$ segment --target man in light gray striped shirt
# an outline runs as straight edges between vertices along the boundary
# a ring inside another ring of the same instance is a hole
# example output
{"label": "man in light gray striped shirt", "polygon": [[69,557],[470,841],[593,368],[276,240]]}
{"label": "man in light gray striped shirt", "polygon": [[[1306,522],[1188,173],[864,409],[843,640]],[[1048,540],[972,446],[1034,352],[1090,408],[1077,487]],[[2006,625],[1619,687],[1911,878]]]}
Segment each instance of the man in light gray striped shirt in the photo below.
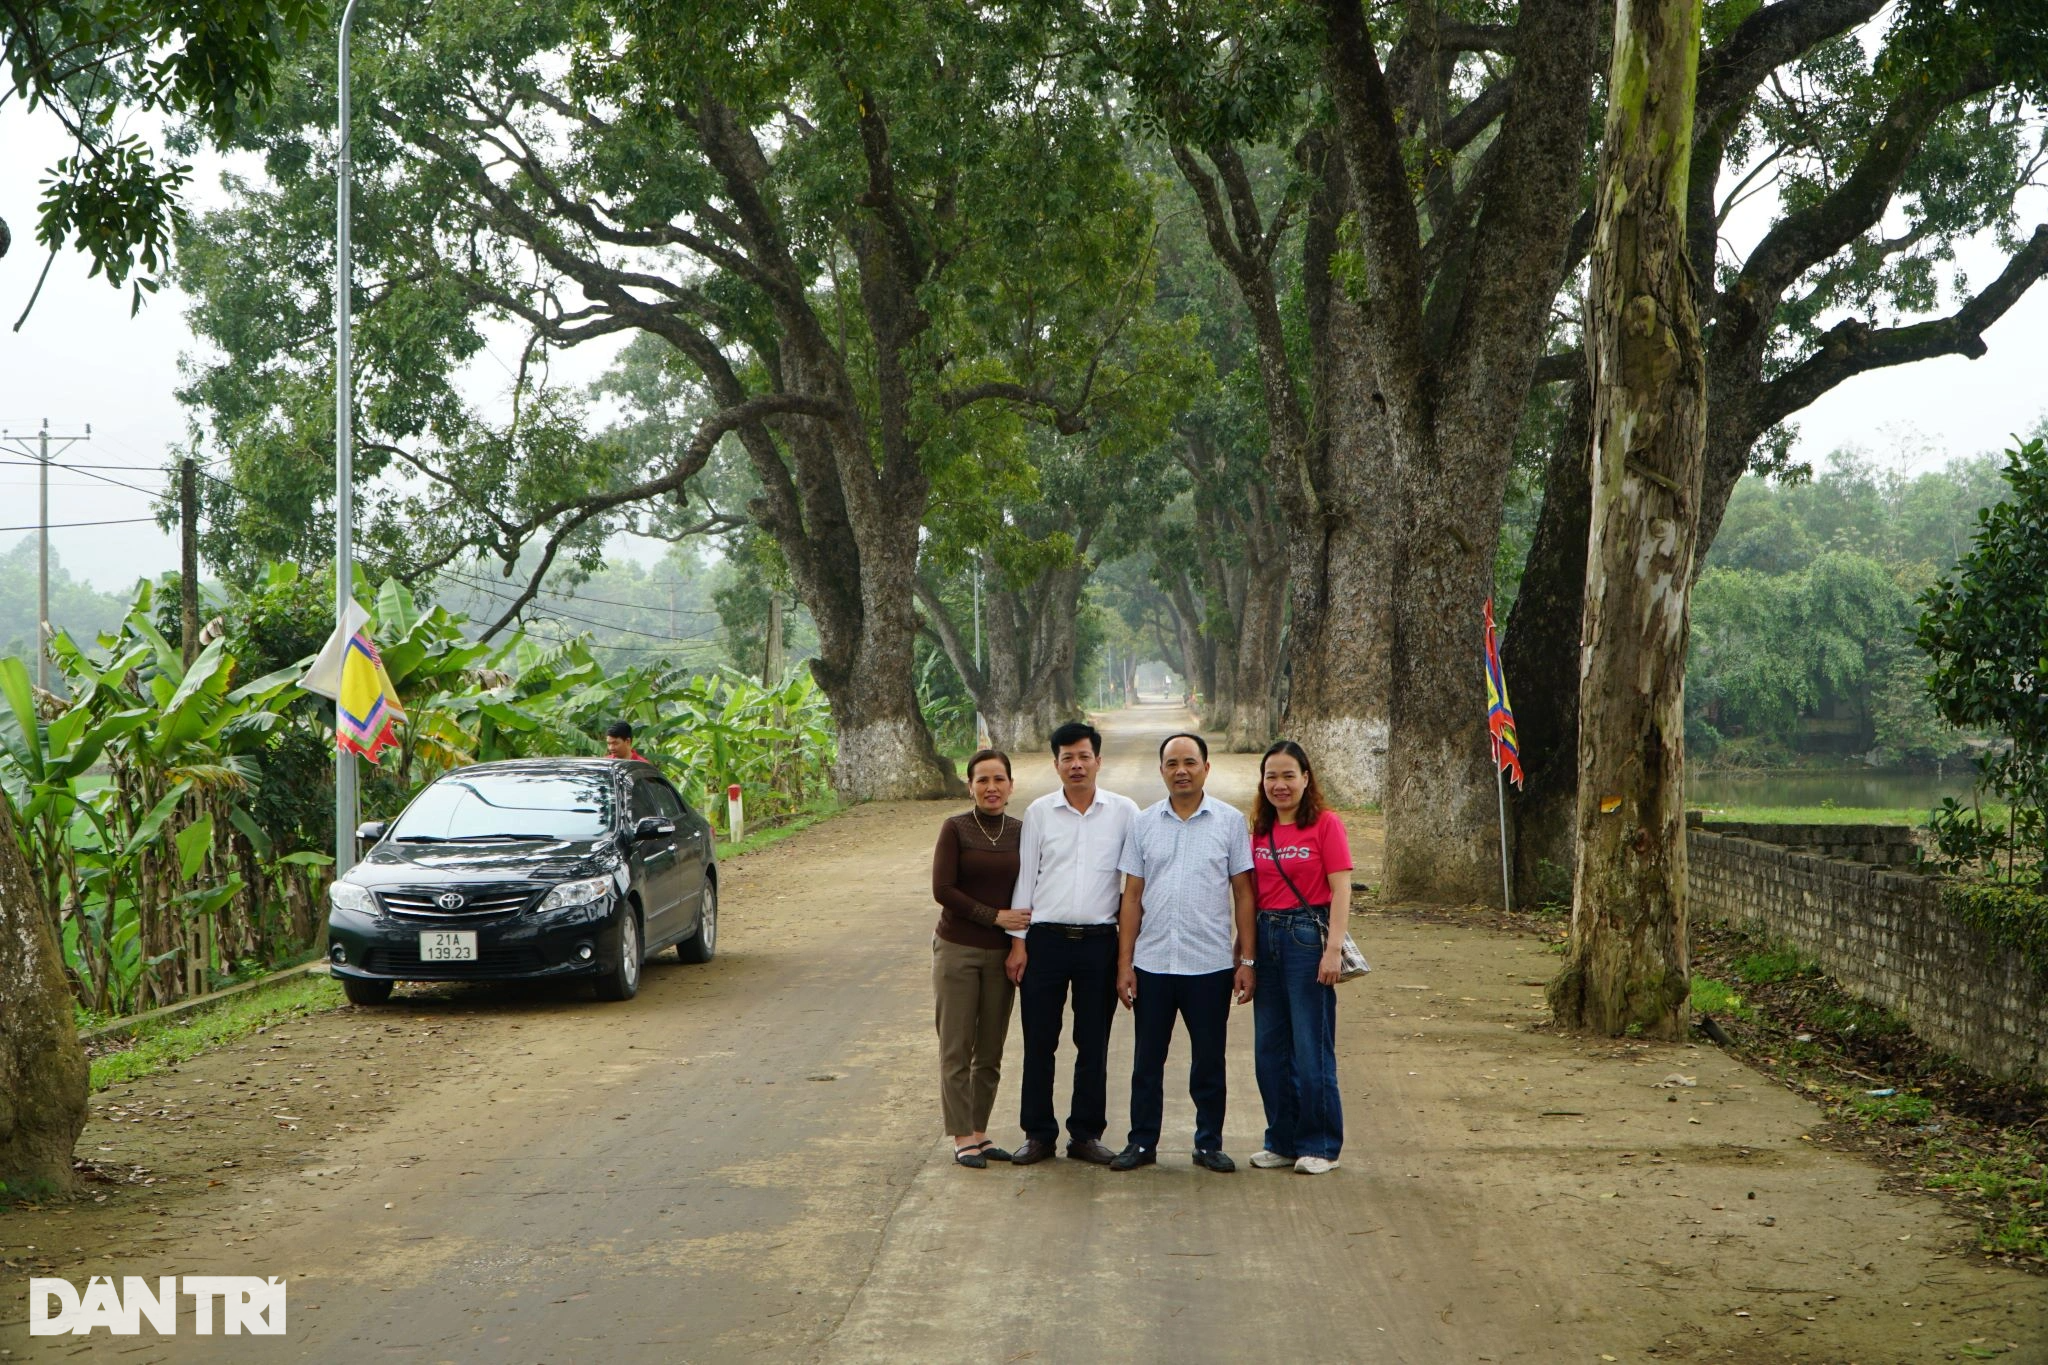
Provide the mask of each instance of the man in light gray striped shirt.
{"label": "man in light gray striped shirt", "polygon": [[1185,1023],[1191,1048],[1190,1093],[1196,1108],[1194,1164],[1224,1174],[1236,1168],[1221,1146],[1226,1097],[1225,1044],[1229,1006],[1250,1000],[1253,990],[1254,935],[1253,860],[1248,828],[1242,813],[1204,792],[1209,769],[1206,741],[1196,734],[1176,734],[1162,744],[1159,764],[1170,795],[1135,817],[1126,835],[1118,867],[1126,876],[1119,919],[1119,997],[1136,1018],[1129,1143],[1109,1164],[1124,1171],[1155,1162],[1163,1109],[1163,1077],[1176,1015]]}

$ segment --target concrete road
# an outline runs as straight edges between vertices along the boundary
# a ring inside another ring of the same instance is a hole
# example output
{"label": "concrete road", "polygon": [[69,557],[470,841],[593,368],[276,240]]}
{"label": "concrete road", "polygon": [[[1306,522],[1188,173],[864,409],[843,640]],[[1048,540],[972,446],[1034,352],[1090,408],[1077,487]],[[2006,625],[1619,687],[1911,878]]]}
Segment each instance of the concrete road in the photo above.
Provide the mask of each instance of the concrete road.
{"label": "concrete road", "polygon": [[[509,998],[459,1030],[466,1064],[436,1077],[329,1163],[270,1177],[180,1221],[178,1240],[77,1272],[273,1274],[290,1278],[289,1336],[124,1342],[8,1339],[17,1359],[534,1361],[1272,1361],[1927,1360],[1976,1341],[2019,1358],[2048,1337],[2043,1283],[1961,1255],[1960,1228],[1927,1199],[1884,1193],[1874,1168],[1811,1142],[1814,1109],[1712,1050],[1577,1042],[1532,1031],[1553,959],[1530,937],[1374,914],[1360,923],[1376,972],[1340,997],[1340,1054],[1350,1133],[1341,1171],[1313,1178],[1243,1167],[1263,1127],[1251,1066],[1249,1008],[1232,1019],[1228,1146],[1242,1169],[1223,1177],[1190,1166],[1181,1050],[1170,1070],[1162,1163],[1124,1176],[1063,1159],[1030,1168],[958,1169],[939,1130],[929,992],[929,849],[945,805],[866,806],[729,868],[719,960],[704,968],[652,963],[638,1000],[622,1005]],[[1103,784],[1147,803],[1162,794],[1153,754],[1180,710],[1153,706],[1112,720]],[[390,1023],[434,1048],[455,1030],[448,998],[400,999]],[[1122,1144],[1131,1028],[1120,1015],[1113,1038],[1110,1145]],[[1248,803],[1254,760],[1218,755],[1212,791]],[[1053,783],[1048,758],[1022,756],[1017,808]],[[1015,1087],[1006,1083],[994,1131],[1015,1141]],[[1684,1091],[1657,1088],[1672,1070],[1698,1080]]]}

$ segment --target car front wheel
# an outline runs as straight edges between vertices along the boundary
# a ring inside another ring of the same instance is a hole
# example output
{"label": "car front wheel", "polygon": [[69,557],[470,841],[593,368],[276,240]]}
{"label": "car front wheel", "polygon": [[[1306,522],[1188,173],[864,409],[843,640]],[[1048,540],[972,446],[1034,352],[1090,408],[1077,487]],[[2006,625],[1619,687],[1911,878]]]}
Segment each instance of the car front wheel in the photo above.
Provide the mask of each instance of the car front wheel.
{"label": "car front wheel", "polygon": [[697,930],[693,935],[678,942],[676,948],[678,958],[686,964],[705,964],[713,959],[716,949],[718,904],[716,882],[707,878],[703,889],[699,923]]}
{"label": "car front wheel", "polygon": [[633,998],[637,993],[642,965],[640,936],[637,916],[630,905],[621,908],[617,958],[611,970],[597,978],[596,991],[598,998],[609,1001],[623,1001]]}
{"label": "car front wheel", "polygon": [[341,982],[347,1000],[353,1005],[364,1006],[382,1005],[388,1002],[393,992],[394,982],[387,980],[366,979],[343,975]]}

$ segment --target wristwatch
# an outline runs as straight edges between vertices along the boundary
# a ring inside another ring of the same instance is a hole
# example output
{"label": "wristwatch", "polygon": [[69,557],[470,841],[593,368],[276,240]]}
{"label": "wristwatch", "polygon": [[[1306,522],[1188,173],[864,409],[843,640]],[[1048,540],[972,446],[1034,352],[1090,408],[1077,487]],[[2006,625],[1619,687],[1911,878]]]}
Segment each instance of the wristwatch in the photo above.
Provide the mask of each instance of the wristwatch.
{"label": "wristwatch", "polygon": [[1256,959],[1238,959],[1238,966],[1246,968],[1255,968],[1256,964]]}

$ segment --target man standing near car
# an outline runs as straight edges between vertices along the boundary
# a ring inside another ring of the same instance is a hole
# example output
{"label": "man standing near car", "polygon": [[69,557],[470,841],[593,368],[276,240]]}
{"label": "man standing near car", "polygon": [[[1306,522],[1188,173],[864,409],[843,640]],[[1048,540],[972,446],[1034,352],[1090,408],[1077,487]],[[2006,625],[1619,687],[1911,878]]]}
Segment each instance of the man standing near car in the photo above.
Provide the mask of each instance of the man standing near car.
{"label": "man standing near car", "polygon": [[608,756],[618,759],[647,762],[633,745],[633,728],[629,722],[620,720],[611,723],[606,730],[605,745]]}
{"label": "man standing near car", "polygon": [[1075,1058],[1067,1132],[1069,1157],[1106,1165],[1113,1155],[1100,1139],[1106,1129],[1107,1051],[1114,1013],[1120,876],[1116,865],[1137,807],[1128,797],[1098,789],[1101,736],[1095,728],[1078,720],[1056,728],[1050,740],[1061,789],[1031,803],[1021,824],[1019,876],[1010,906],[1032,913],[1029,930],[1013,931],[1006,972],[1019,986],[1024,1053],[1020,1121],[1026,1140],[1012,1155],[1013,1164],[1030,1164],[1053,1156],[1059,1129],[1054,1103],[1055,1060],[1071,991]]}
{"label": "man standing near car", "polygon": [[1160,769],[1170,795],[1134,820],[1119,859],[1125,881],[1120,916],[1118,995],[1136,1017],[1128,1145],[1112,1159],[1111,1170],[1125,1171],[1155,1163],[1163,1112],[1163,1077],[1176,1015],[1186,1024],[1191,1053],[1189,1086],[1196,1112],[1193,1164],[1221,1174],[1235,1171],[1234,1161],[1221,1150],[1226,1098],[1225,1040],[1230,1004],[1252,998],[1255,934],[1252,849],[1246,820],[1238,810],[1205,794],[1209,755],[1202,736],[1186,733],[1169,736],[1160,747]]}

